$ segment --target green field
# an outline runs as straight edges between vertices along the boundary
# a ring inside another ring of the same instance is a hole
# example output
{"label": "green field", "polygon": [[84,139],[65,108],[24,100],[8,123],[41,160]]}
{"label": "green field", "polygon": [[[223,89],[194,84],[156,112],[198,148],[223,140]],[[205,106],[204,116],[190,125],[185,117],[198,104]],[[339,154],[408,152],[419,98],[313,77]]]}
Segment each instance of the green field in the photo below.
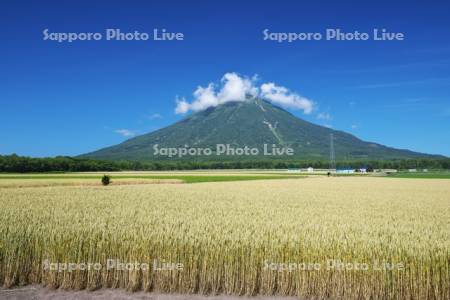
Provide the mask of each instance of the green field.
{"label": "green field", "polygon": [[[301,173],[291,173],[280,170],[205,170],[203,171],[163,171],[123,172],[90,172],[44,173],[0,173],[0,182],[7,180],[59,180],[63,179],[86,180],[100,179],[105,174],[110,175],[112,180],[134,179],[145,180],[164,180],[175,179],[187,183],[215,182],[228,181],[240,181],[268,179],[304,178],[310,176],[326,176],[326,171],[310,173],[303,172]],[[385,178],[409,178],[432,179],[450,179],[450,171],[444,170],[434,170],[427,172],[413,172],[401,171],[397,173],[388,174]],[[333,176],[342,177],[356,177],[379,176],[379,173],[353,173],[351,174],[333,174]]]}
{"label": "green field", "polygon": [[450,171],[430,171],[428,172],[401,172],[390,174],[389,177],[402,178],[408,178],[429,179],[450,179]]}
{"label": "green field", "polygon": [[[234,174],[214,175],[207,175],[203,174],[193,175],[178,174],[170,175],[145,175],[136,174],[132,175],[112,175],[110,180],[133,179],[157,179],[161,180],[168,179],[177,179],[187,183],[213,182],[230,181],[264,180],[275,179],[301,178],[305,176],[286,174],[288,175],[252,174],[248,174],[238,175]],[[33,175],[0,175],[0,182],[3,180],[31,180],[35,179],[40,180],[83,179],[96,179],[100,180],[103,175],[97,174],[82,175],[72,174],[63,174],[57,175],[53,174]]]}

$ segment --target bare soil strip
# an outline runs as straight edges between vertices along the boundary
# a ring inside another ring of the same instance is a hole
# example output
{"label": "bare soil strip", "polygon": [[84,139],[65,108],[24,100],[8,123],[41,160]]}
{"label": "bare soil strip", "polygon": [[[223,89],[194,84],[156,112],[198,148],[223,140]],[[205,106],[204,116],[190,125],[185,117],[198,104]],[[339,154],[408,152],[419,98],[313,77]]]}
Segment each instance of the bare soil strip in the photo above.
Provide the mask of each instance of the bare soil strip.
{"label": "bare soil strip", "polygon": [[89,291],[83,290],[79,291],[61,290],[53,290],[36,285],[12,289],[0,289],[0,299],[5,300],[39,300],[43,299],[62,300],[118,300],[129,300],[133,299],[150,300],[294,300],[299,298],[275,296],[273,297],[259,296],[252,297],[222,295],[214,296],[192,295],[166,294],[139,292],[132,293],[119,289],[102,289],[95,291]]}

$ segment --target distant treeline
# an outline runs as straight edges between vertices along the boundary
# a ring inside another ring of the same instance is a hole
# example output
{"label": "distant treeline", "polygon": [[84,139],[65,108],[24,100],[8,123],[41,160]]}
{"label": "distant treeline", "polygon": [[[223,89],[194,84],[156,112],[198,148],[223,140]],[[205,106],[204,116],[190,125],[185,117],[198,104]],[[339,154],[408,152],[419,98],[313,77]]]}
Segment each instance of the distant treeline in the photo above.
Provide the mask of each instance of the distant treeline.
{"label": "distant treeline", "polygon": [[[320,161],[307,160],[301,161],[270,160],[228,161],[224,162],[216,161],[212,162],[180,161],[162,161],[148,162],[126,161],[107,161],[77,158],[61,156],[52,158],[33,158],[14,155],[0,156],[0,172],[16,172],[20,173],[35,172],[73,172],[94,171],[151,170],[185,170],[208,169],[274,169],[303,168],[312,167],[318,169],[324,169],[329,168],[329,162],[324,160]],[[345,160],[337,161],[337,167],[346,167],[357,168],[364,167],[372,169],[409,169],[414,168],[419,169],[423,168],[434,169],[450,169],[450,158],[440,158],[436,159],[424,158],[416,159],[392,160]]]}

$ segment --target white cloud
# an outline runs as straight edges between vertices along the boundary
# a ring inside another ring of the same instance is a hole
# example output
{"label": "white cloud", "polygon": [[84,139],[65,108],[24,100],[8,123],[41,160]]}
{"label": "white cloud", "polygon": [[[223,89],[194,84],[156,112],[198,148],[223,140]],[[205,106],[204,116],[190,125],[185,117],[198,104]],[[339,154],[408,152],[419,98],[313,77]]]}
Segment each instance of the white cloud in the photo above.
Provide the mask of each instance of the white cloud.
{"label": "white cloud", "polygon": [[158,113],[153,113],[155,114],[152,114],[149,116],[148,117],[149,120],[161,119],[162,117],[162,115]]}
{"label": "white cloud", "polygon": [[195,100],[189,105],[189,109],[193,110],[194,111],[198,111],[203,110],[209,107],[214,107],[218,105],[219,101],[217,97],[215,91],[214,86],[211,82],[206,88],[199,86],[194,93]]}
{"label": "white cloud", "polygon": [[126,129],[118,129],[114,131],[115,133],[119,134],[124,137],[131,137],[136,135],[136,133],[130,130]]}
{"label": "white cloud", "polygon": [[277,86],[275,83],[271,82],[269,83],[265,83],[261,85],[261,91],[260,95],[261,97],[281,106],[287,108],[291,108],[303,110],[304,113],[307,114],[311,113],[314,107],[314,102],[297,94],[292,92],[288,89],[282,86]]}
{"label": "white cloud", "polygon": [[188,102],[184,99],[186,98],[181,98],[181,99],[177,97],[176,101],[177,105],[175,111],[176,114],[183,114],[189,111],[190,110],[190,106]]}
{"label": "white cloud", "polygon": [[226,73],[223,77],[221,81],[223,84],[223,89],[219,92],[218,96],[219,104],[225,103],[231,101],[241,100],[245,100],[247,93],[251,95],[256,96],[258,92],[257,88],[253,86],[253,82],[249,79],[244,77],[244,78],[235,73]]}
{"label": "white cloud", "polygon": [[242,77],[235,73],[226,73],[221,80],[221,89],[216,92],[216,87],[213,83],[209,83],[207,87],[200,86],[193,92],[194,99],[191,103],[187,102],[184,98],[176,100],[177,104],[175,111],[178,114],[184,114],[190,110],[194,111],[200,111],[210,107],[214,107],[227,102],[234,101],[245,101],[247,93],[256,96],[257,92],[257,88],[253,84],[253,80],[246,77]]}
{"label": "white cloud", "polygon": [[354,130],[358,128],[358,125],[354,124],[352,124],[351,126],[351,130],[352,129]]}
{"label": "white cloud", "polygon": [[322,120],[332,120],[332,118],[330,114],[328,113],[321,113],[317,114],[317,119]]}
{"label": "white cloud", "polygon": [[311,113],[314,108],[314,102],[293,92],[282,86],[278,86],[273,83],[264,83],[259,88],[254,84],[258,79],[258,75],[254,75],[251,79],[245,76],[241,76],[233,72],[224,74],[221,80],[219,90],[214,83],[209,83],[207,87],[200,86],[193,92],[194,100],[190,103],[183,98],[176,98],[177,105],[174,112],[178,114],[183,114],[189,111],[200,111],[210,107],[214,107],[232,101],[246,101],[247,95],[258,96],[283,107],[303,110],[303,112],[307,114]]}

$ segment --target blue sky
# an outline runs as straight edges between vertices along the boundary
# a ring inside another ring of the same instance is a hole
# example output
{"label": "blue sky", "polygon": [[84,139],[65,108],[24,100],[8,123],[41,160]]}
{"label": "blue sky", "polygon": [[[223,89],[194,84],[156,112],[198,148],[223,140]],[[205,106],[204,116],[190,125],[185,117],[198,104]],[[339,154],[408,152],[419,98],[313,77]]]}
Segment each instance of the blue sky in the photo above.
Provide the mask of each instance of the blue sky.
{"label": "blue sky", "polygon": [[[289,108],[292,113],[309,121],[352,133],[360,138],[395,147],[450,156],[450,22],[448,1],[406,1],[399,3],[378,1],[373,4],[354,4],[343,1],[313,1],[309,3],[296,1],[229,1],[225,2],[151,1],[38,1],[3,1],[0,5],[0,32],[2,39],[0,50],[0,154],[14,153],[30,156],[77,155],[121,142],[133,134],[142,134],[169,125],[183,117],[175,113],[176,97],[184,97],[189,102],[194,100],[193,93],[199,85],[205,87],[211,82],[218,83],[225,73],[234,72],[244,76],[258,75],[258,83],[273,82],[314,102],[314,111],[308,114],[301,110]],[[76,41],[71,43],[43,40],[43,31],[46,27],[51,32],[103,32],[107,28],[120,28],[123,32],[136,31],[151,33],[155,28],[184,33],[184,41]],[[375,28],[404,33],[404,41],[300,41],[289,43],[263,40],[263,29],[273,32],[323,32],[328,28],[340,28],[345,32],[371,32]]]}

